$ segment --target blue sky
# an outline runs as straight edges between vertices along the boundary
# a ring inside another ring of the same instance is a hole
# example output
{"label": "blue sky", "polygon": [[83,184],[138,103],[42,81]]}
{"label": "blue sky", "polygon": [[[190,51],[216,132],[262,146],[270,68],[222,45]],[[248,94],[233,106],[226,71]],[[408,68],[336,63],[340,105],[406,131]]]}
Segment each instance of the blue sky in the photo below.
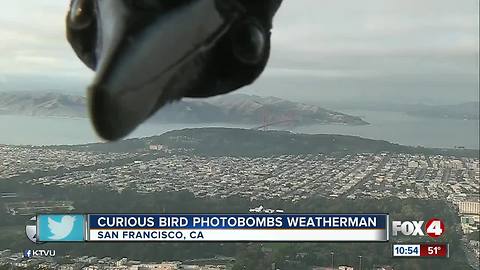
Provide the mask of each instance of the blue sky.
{"label": "blue sky", "polygon": [[[478,49],[479,43],[478,0],[393,0],[389,1],[381,0],[285,0],[274,22],[271,60],[263,76],[253,85],[245,88],[240,92],[277,96],[302,101],[321,102],[380,101],[443,103],[478,100]],[[14,1],[0,0],[1,7],[0,14],[0,90],[54,90],[81,93],[94,75],[76,58],[65,39],[64,18],[68,5],[67,1],[51,0],[41,0],[35,1],[19,0]]]}

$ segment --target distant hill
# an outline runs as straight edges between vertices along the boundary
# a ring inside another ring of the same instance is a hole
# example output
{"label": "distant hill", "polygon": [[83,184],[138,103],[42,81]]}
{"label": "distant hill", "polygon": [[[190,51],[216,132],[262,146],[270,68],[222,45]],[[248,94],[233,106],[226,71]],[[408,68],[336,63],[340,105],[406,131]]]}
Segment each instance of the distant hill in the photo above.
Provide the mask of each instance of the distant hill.
{"label": "distant hill", "polygon": [[[324,124],[364,125],[369,124],[358,117],[324,109],[318,106],[302,104],[272,97],[264,97],[236,94],[232,94],[209,99],[186,99],[166,106],[152,117],[151,121],[166,123],[227,123],[253,125],[261,126],[264,122],[271,123],[290,122],[295,125]],[[84,97],[68,95],[59,93],[25,92],[0,92],[0,114],[14,114],[38,116],[83,117],[87,117],[86,102]]]}
{"label": "distant hill", "polygon": [[86,117],[87,114],[86,109],[86,102],[85,98],[79,96],[67,95],[55,93],[16,92],[0,92],[0,114],[13,114],[18,115],[41,116],[72,117]]}
{"label": "distant hill", "polygon": [[262,97],[254,95],[236,94],[230,94],[207,99],[206,102],[221,108],[224,115],[230,122],[242,123],[251,122],[277,122],[289,119],[293,119],[300,124],[323,124],[332,123],[356,125],[369,124],[358,117],[349,115],[334,111],[328,110],[318,106],[294,102],[274,97]]}
{"label": "distant hill", "polygon": [[419,147],[413,147],[396,144],[381,140],[368,139],[355,136],[322,134],[297,134],[285,131],[266,131],[231,128],[196,128],[171,131],[158,136],[142,138],[129,139],[111,143],[97,143],[73,146],[53,146],[57,148],[64,148],[73,150],[111,152],[134,152],[148,150],[150,145],[162,145],[168,147],[169,149],[209,156],[265,156],[289,154],[316,154],[320,153],[331,154],[376,153],[384,151],[402,153],[412,153],[435,154],[478,157],[478,150],[458,149],[435,149]]}
{"label": "distant hill", "polygon": [[464,103],[455,105],[441,105],[433,106],[425,105],[411,108],[405,112],[411,115],[423,117],[436,118],[462,119],[475,120],[479,120],[480,108],[479,102],[468,102]]}

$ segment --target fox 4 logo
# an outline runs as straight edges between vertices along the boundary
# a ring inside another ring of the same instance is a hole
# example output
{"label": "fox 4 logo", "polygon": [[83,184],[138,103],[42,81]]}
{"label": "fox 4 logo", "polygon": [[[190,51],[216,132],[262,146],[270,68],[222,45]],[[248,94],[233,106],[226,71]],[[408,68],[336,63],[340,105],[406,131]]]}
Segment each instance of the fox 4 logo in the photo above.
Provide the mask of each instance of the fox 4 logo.
{"label": "fox 4 logo", "polygon": [[439,237],[445,233],[445,227],[444,223],[441,219],[433,218],[426,222],[422,221],[392,221],[392,232],[393,236],[397,236],[399,232],[406,236],[424,236],[426,231],[427,235],[433,238]]}

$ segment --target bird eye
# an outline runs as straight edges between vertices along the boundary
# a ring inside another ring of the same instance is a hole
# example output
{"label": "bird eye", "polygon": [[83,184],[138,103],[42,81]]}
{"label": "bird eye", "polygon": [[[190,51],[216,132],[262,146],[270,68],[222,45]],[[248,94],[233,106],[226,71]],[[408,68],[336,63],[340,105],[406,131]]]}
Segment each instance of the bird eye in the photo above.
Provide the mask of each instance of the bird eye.
{"label": "bird eye", "polygon": [[93,0],[74,0],[71,5],[69,16],[70,22],[70,26],[74,29],[79,30],[84,29],[90,25],[94,19],[94,13]]}

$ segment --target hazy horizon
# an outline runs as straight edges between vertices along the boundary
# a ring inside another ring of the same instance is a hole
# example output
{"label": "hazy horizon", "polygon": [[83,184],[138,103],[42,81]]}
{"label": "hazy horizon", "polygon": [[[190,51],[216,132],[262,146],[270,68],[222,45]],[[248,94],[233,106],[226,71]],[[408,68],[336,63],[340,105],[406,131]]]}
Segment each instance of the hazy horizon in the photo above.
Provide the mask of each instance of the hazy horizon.
{"label": "hazy horizon", "polygon": [[[479,100],[478,23],[478,1],[472,0],[459,1],[443,0],[385,2],[380,0],[356,1],[332,1],[299,0],[284,2],[275,19],[272,40],[271,59],[263,75],[255,83],[236,92],[266,96],[274,96],[291,100],[317,104],[380,103],[413,104],[417,103],[434,104],[455,104]],[[11,1],[1,0],[2,12],[0,23],[5,27],[0,30],[0,91],[55,91],[83,94],[93,75],[76,57],[65,39],[64,18],[69,5],[63,1],[48,0],[38,1]]]}

